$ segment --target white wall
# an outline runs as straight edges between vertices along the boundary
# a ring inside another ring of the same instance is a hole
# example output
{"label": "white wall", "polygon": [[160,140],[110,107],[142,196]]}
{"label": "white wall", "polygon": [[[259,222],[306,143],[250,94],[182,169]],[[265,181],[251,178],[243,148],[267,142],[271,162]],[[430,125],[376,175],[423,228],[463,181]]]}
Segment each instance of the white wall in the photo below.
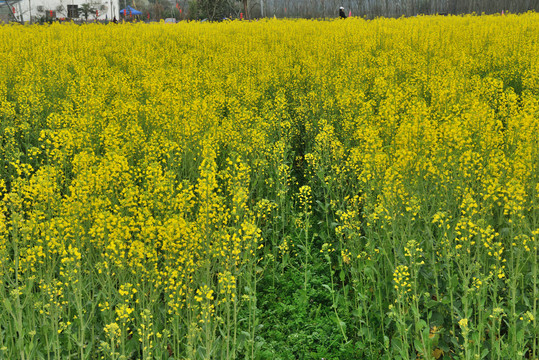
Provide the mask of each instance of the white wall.
{"label": "white wall", "polygon": [[[41,6],[46,10],[56,10],[58,6],[62,5],[65,10],[62,13],[58,12],[56,14],[57,18],[67,18],[67,5],[78,5],[80,10],[81,5],[85,3],[89,3],[95,8],[100,9],[102,4],[106,6],[106,10],[99,10],[97,20],[111,20],[115,17],[119,20],[119,14],[120,6],[123,6],[123,0],[24,0],[15,6],[17,19],[22,15],[23,21],[26,22],[30,21],[30,14],[34,22],[35,20],[45,15],[43,12],[38,12],[38,8]],[[88,16],[88,21],[92,21],[96,19],[96,15],[94,11]],[[122,5],[119,5],[119,1],[122,1]]]}

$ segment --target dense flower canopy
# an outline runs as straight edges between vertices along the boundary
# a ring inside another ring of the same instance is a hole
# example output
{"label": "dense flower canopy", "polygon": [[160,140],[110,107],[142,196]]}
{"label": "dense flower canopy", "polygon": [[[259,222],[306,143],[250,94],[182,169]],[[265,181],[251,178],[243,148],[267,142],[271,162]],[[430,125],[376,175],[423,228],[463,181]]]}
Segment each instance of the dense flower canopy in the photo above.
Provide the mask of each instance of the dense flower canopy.
{"label": "dense flower canopy", "polygon": [[[469,358],[490,353],[489,358],[537,358],[537,239],[539,227],[539,15],[437,17],[338,21],[272,20],[253,22],[100,25],[2,26],[0,30],[0,297],[0,358],[159,358],[331,358],[330,345],[343,352],[342,358]],[[306,317],[327,316],[331,343],[303,342],[300,350],[287,350],[271,343],[263,326],[275,320],[262,301],[280,277],[298,273],[297,301]]]}

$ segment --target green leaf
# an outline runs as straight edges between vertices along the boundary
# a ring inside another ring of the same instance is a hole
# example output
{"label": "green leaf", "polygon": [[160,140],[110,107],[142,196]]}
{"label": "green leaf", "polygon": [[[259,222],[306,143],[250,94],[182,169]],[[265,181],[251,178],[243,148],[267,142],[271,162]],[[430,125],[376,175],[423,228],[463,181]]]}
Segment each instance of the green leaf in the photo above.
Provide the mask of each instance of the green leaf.
{"label": "green leaf", "polygon": [[363,308],[362,306],[358,306],[353,312],[352,310],[352,315],[359,318],[362,316],[363,312]]}
{"label": "green leaf", "polygon": [[204,346],[199,346],[197,349],[197,351],[199,358],[204,359],[206,358],[206,350]]}
{"label": "green leaf", "polygon": [[414,344],[415,348],[418,353],[422,354],[424,349],[423,350],[423,345],[419,339],[417,338],[414,339]]}
{"label": "green leaf", "polygon": [[420,332],[427,327],[427,323],[422,319],[420,319],[416,324],[416,329],[419,333]]}
{"label": "green leaf", "polygon": [[389,337],[385,335],[384,335],[384,347],[387,348],[389,347],[389,342],[390,344]]}
{"label": "green leaf", "polygon": [[4,306],[11,315],[13,315],[13,311],[12,306],[10,302],[6,297],[4,300]]}
{"label": "green leaf", "polygon": [[331,295],[334,291],[330,286],[326,284],[322,284],[322,288],[323,286],[327,291],[328,289],[328,291]]}
{"label": "green leaf", "polygon": [[436,311],[435,310],[432,314],[430,321],[430,324],[433,326],[441,327],[444,323],[444,318],[442,314]]}
{"label": "green leaf", "polygon": [[362,337],[368,336],[367,335],[369,331],[370,330],[366,327],[362,327],[359,332],[359,335]]}

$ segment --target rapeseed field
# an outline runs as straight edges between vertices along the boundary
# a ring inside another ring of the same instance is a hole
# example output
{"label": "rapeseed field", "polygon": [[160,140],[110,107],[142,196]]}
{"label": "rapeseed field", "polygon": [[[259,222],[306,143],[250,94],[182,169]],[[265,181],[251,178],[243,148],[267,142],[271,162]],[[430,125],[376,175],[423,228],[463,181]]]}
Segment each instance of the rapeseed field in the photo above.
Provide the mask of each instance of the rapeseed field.
{"label": "rapeseed field", "polygon": [[539,184],[539,15],[531,12],[523,15],[425,17],[365,20],[357,17],[339,21],[285,20],[216,23],[0,26],[0,359],[539,359],[538,288]]}

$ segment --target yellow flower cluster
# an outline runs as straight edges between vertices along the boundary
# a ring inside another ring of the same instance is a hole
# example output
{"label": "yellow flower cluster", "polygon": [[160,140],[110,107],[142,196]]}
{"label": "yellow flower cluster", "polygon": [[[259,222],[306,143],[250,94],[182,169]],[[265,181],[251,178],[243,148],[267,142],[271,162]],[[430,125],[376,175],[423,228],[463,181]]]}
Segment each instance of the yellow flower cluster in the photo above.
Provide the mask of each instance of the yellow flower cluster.
{"label": "yellow flower cluster", "polygon": [[399,293],[399,297],[411,291],[410,272],[408,266],[402,265],[398,265],[394,271],[393,276],[394,286],[395,290]]}
{"label": "yellow flower cluster", "polygon": [[409,240],[404,248],[404,253],[405,257],[408,257],[411,264],[416,265],[422,265],[426,263],[422,260],[423,254],[423,249],[421,248],[419,243],[415,240]]}

